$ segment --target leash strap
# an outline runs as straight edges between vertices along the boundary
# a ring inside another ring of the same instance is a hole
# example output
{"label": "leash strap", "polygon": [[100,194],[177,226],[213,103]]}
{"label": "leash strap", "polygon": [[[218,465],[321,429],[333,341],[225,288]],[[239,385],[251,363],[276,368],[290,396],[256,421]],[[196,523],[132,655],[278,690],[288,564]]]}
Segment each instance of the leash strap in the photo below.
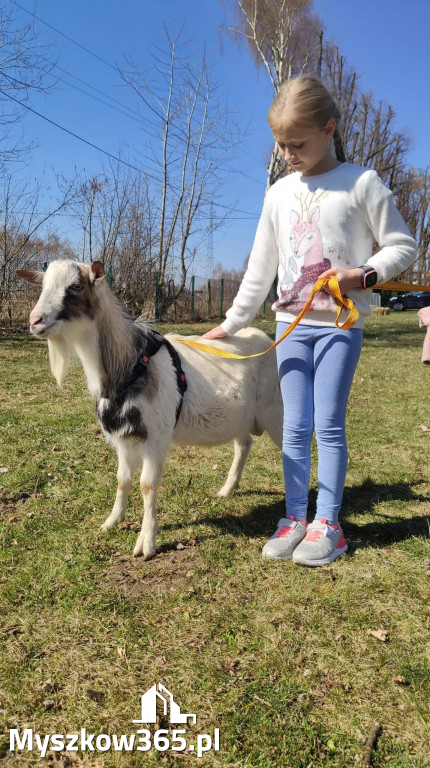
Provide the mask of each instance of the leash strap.
{"label": "leash strap", "polygon": [[[317,292],[324,290],[332,295],[337,305],[337,312],[335,324],[339,329],[346,330],[350,329],[356,322],[359,316],[359,312],[352,300],[341,294],[338,281],[337,276],[330,276],[332,277],[321,278],[316,281],[313,287],[311,294],[304,307],[282,335],[275,343],[266,350],[262,352],[250,355],[240,355],[222,350],[209,344],[189,340],[182,338],[175,340],[176,341],[198,349],[211,355],[224,358],[239,359],[248,359],[261,356],[269,352],[282,342],[295,328],[308,311]],[[343,309],[348,310],[348,314],[345,320],[341,325],[339,322],[340,316]]]}

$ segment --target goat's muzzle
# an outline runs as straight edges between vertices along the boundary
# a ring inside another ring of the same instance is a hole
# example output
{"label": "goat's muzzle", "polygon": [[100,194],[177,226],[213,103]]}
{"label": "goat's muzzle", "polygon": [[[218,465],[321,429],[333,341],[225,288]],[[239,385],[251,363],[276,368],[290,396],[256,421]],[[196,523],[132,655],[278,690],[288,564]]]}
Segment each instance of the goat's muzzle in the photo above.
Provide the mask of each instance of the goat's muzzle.
{"label": "goat's muzzle", "polygon": [[46,325],[43,320],[43,318],[38,317],[34,317],[30,314],[30,331],[33,335],[46,337],[50,334],[56,323],[55,321]]}

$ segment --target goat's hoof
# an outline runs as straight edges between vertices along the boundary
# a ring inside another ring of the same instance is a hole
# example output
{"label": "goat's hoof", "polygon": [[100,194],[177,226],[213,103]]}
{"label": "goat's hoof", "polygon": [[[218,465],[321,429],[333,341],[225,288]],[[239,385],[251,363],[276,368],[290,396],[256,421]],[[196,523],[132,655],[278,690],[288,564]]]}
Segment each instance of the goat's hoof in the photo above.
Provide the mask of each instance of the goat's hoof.
{"label": "goat's hoof", "polygon": [[217,493],[217,497],[222,498],[227,498],[233,491],[238,486],[232,486],[234,487],[228,486],[223,486]]}
{"label": "goat's hoof", "polygon": [[147,561],[151,559],[155,556],[156,552],[156,550],[145,552],[143,551],[141,547],[136,546],[133,551],[133,557],[139,557],[143,556],[144,560]]}
{"label": "goat's hoof", "polygon": [[101,531],[105,532],[112,529],[118,525],[124,519],[112,518],[108,517],[102,525],[100,529]]}

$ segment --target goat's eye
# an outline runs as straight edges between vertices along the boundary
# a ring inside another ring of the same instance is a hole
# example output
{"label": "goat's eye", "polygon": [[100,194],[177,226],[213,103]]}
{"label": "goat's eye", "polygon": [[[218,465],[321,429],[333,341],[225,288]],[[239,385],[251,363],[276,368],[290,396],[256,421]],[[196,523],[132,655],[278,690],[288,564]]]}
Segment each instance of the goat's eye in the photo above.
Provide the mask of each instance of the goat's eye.
{"label": "goat's eye", "polygon": [[77,283],[69,286],[69,290],[73,291],[74,292],[78,292],[82,290],[83,290],[83,286],[81,284]]}

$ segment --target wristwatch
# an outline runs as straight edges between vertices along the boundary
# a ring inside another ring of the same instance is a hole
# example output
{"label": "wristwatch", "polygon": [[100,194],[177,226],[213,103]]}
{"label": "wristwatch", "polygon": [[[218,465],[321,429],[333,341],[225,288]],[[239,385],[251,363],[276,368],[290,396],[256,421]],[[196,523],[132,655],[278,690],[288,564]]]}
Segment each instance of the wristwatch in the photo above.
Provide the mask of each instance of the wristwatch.
{"label": "wristwatch", "polygon": [[376,270],[372,266],[368,265],[362,265],[360,268],[362,269],[361,280],[361,285],[363,289],[371,288],[377,283],[378,277]]}

